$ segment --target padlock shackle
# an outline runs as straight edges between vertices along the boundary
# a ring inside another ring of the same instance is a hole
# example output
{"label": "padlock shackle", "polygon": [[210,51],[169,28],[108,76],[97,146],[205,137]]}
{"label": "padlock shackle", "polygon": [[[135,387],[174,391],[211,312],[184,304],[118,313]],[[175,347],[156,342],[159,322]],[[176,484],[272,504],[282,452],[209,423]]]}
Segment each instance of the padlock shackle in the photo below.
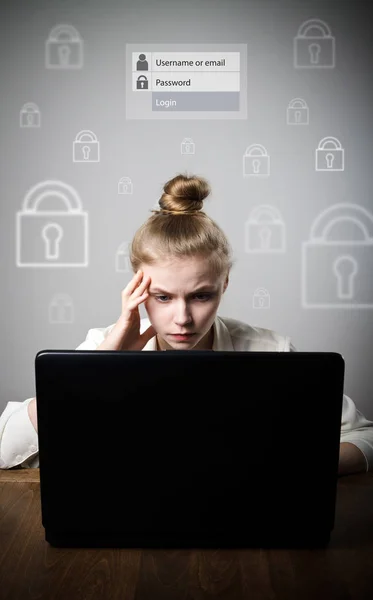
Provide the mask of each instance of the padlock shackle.
{"label": "padlock shackle", "polygon": [[324,21],[317,19],[309,19],[302,24],[299,29],[297,36],[300,37],[306,37],[309,30],[313,28],[319,29],[323,34],[321,37],[331,37],[331,31],[328,25]]}
{"label": "padlock shackle", "polygon": [[97,136],[90,130],[81,130],[76,136],[75,141],[81,141],[84,136],[87,136],[91,138],[90,141],[97,141]]}
{"label": "padlock shackle", "polygon": [[131,179],[128,177],[125,176],[121,178],[118,183],[131,183]]}
{"label": "padlock shackle", "polygon": [[[246,148],[244,157],[245,156],[268,156],[268,155],[267,151],[263,145],[259,144],[252,144]],[[261,154],[253,154],[253,151],[257,149],[259,149],[260,153]]]}
{"label": "padlock shackle", "polygon": [[270,222],[277,222],[282,220],[280,213],[278,209],[270,205],[261,205],[254,208],[251,212],[249,216],[249,221],[259,222],[259,218],[261,214],[269,214],[270,218],[271,218]]}
{"label": "padlock shackle", "polygon": [[319,142],[318,149],[325,149],[326,144],[330,143],[334,144],[334,149],[342,149],[342,145],[340,141],[336,138],[331,136],[326,136],[328,137],[325,137]]}
{"label": "padlock shackle", "polygon": [[50,32],[48,40],[60,41],[60,34],[67,34],[69,37],[69,41],[80,41],[81,39],[80,35],[73,25],[61,24],[53,28]]}
{"label": "padlock shackle", "polygon": [[28,213],[32,212],[36,212],[41,201],[48,196],[59,197],[64,201],[69,213],[82,212],[82,204],[78,193],[69,185],[57,180],[47,180],[32,187],[27,193],[24,199],[22,207],[22,212]]}
{"label": "padlock shackle", "polygon": [[262,287],[258,287],[254,292],[254,296],[258,295],[263,296],[267,296],[269,295],[268,290]]}
{"label": "padlock shackle", "polygon": [[139,77],[138,75],[137,81],[139,81],[141,79],[145,79],[147,82],[147,77],[144,75],[140,75]]}
{"label": "padlock shackle", "polygon": [[[347,221],[355,223],[360,228],[364,235],[366,240],[373,239],[373,215],[366,209],[360,205],[349,203],[346,204],[338,203],[324,210],[315,220],[311,228],[310,239],[324,241],[327,239],[327,235],[336,222]],[[339,240],[342,241],[350,241],[348,240]]]}
{"label": "padlock shackle", "polygon": [[288,106],[288,108],[294,108],[296,103],[299,103],[301,108],[308,108],[308,106],[304,99],[298,98],[293,98],[295,99],[291,100]]}
{"label": "padlock shackle", "polygon": [[39,112],[39,110],[38,106],[34,103],[30,102],[31,103],[25,103],[22,107],[21,112],[31,112],[29,111],[35,112]]}
{"label": "padlock shackle", "polygon": [[129,256],[128,251],[129,253],[129,248],[130,242],[126,241],[123,241],[119,246],[117,250],[117,254],[119,252],[127,252],[128,257]]}

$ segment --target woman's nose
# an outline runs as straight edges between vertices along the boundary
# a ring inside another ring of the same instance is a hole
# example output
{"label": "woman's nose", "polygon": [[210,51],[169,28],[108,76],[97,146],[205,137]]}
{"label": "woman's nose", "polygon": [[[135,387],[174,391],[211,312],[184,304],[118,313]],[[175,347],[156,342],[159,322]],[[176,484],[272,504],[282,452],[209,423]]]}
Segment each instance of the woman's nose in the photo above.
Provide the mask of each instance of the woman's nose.
{"label": "woman's nose", "polygon": [[192,318],[191,317],[191,313],[187,303],[180,303],[177,307],[175,312],[175,316],[174,319],[175,323],[181,326],[190,322],[191,322]]}

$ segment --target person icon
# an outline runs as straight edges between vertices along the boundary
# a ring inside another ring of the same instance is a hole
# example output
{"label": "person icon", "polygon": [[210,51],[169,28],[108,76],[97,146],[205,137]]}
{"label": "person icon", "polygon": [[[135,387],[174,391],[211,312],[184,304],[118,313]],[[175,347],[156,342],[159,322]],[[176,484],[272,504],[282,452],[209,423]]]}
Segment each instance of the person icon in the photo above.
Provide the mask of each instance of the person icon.
{"label": "person icon", "polygon": [[146,55],[142,53],[142,54],[139,55],[139,59],[137,62],[136,69],[139,70],[148,70],[148,62],[146,59]]}

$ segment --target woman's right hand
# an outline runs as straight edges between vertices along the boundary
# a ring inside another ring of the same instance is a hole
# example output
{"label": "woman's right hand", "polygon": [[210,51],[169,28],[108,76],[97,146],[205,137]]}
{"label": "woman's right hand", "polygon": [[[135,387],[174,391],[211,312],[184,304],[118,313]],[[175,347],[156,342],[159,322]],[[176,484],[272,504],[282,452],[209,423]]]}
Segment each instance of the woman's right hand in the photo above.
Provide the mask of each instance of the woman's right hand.
{"label": "woman's right hand", "polygon": [[95,350],[142,350],[146,344],[157,333],[151,324],[147,330],[140,335],[140,321],[139,305],[149,297],[148,289],[151,280],[149,276],[144,276],[143,271],[139,270],[127,285],[122,292],[122,311],[118,321],[102,343]]}

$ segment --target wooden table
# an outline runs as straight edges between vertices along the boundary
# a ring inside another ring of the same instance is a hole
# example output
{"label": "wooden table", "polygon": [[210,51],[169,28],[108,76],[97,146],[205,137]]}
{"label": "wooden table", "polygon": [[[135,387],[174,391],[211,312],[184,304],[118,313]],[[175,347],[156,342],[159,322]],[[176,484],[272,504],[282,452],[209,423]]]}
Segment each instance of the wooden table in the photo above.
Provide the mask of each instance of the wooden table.
{"label": "wooden table", "polygon": [[328,600],[373,600],[373,477],[371,473],[339,477],[338,483],[335,526],[328,547],[324,549],[218,549],[214,550],[172,549],[165,550],[141,549],[123,549],[55,548],[46,542],[41,517],[39,469],[0,470],[0,600],[97,600],[159,600],[197,600],[217,598],[221,600],[316,600],[324,598]]}

